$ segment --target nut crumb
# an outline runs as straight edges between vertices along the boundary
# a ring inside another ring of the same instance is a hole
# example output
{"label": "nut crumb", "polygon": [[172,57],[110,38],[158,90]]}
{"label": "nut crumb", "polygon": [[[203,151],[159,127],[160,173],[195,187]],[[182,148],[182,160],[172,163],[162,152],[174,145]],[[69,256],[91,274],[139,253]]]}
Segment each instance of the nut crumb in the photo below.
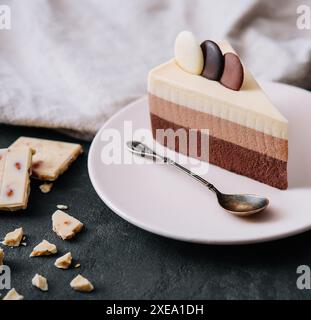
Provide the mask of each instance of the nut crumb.
{"label": "nut crumb", "polygon": [[42,166],[43,162],[44,161],[37,161],[33,163],[32,167],[33,169],[37,169]]}
{"label": "nut crumb", "polygon": [[72,256],[70,252],[68,252],[68,253],[57,259],[54,264],[57,268],[62,269],[68,269],[70,266],[72,262]]}
{"label": "nut crumb", "polygon": [[30,257],[35,257],[39,256],[55,254],[57,253],[57,249],[55,245],[48,242],[49,241],[44,240],[36,246],[33,250],[30,255]]}
{"label": "nut crumb", "polygon": [[15,164],[15,168],[18,170],[21,170],[21,166],[22,167],[20,162],[16,162]]}
{"label": "nut crumb", "polygon": [[71,282],[70,285],[74,290],[82,292],[90,292],[94,290],[94,287],[90,281],[79,274],[79,275],[74,278]]}
{"label": "nut crumb", "polygon": [[9,188],[8,188],[6,193],[7,197],[12,197],[14,193],[13,189]]}
{"label": "nut crumb", "polygon": [[4,253],[3,249],[0,248],[0,266],[4,265],[3,264],[4,257]]}
{"label": "nut crumb", "polygon": [[24,235],[23,228],[18,228],[11,232],[10,232],[7,234],[6,235],[3,242],[2,243],[7,246],[14,247],[18,247],[20,244]]}
{"label": "nut crumb", "polygon": [[62,210],[66,210],[69,208],[67,207],[69,206],[60,204],[56,206],[58,208],[56,209]]}
{"label": "nut crumb", "polygon": [[67,240],[72,238],[79,232],[80,232],[83,227],[83,225],[80,221],[75,218],[60,210],[58,210],[52,215],[52,219],[53,231],[64,240]]}
{"label": "nut crumb", "polygon": [[45,183],[39,186],[39,187],[41,191],[41,192],[45,194],[50,192],[53,186],[53,184],[51,183]]}
{"label": "nut crumb", "polygon": [[24,298],[23,296],[18,293],[15,289],[16,288],[12,288],[5,296],[3,299],[4,300],[23,300]]}
{"label": "nut crumb", "polygon": [[38,274],[37,274],[33,277],[32,281],[32,285],[41,290],[42,291],[48,291],[48,283],[46,278]]}

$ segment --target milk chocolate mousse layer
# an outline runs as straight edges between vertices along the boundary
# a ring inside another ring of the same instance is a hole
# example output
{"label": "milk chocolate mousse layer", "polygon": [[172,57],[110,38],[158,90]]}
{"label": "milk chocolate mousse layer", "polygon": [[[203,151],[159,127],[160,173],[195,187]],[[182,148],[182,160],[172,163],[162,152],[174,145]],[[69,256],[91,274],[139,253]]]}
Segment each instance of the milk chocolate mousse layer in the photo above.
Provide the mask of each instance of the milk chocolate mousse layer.
{"label": "milk chocolate mousse layer", "polygon": [[179,105],[177,104],[149,94],[149,107],[152,114],[184,128],[203,129],[208,129],[211,136],[240,146],[283,161],[287,161],[288,155],[288,140],[271,136],[258,131],[212,115]]}
{"label": "milk chocolate mousse layer", "polygon": [[[205,146],[210,149],[208,153],[209,157],[204,159],[204,152],[201,156],[201,150],[205,147],[201,145],[202,141],[207,141],[207,139],[202,139],[203,133],[197,135],[197,151],[193,154],[189,152],[189,147],[185,152],[185,148],[180,145],[179,139],[168,139],[161,136],[162,130],[172,129],[175,132],[180,129],[185,129],[187,133],[187,141],[182,141],[183,146],[189,146],[189,133],[190,129],[168,121],[150,113],[153,135],[154,139],[156,139],[165,146],[178,152],[180,152],[189,156],[194,156],[198,155],[199,159],[210,163],[235,173],[240,174],[280,189],[287,189],[288,185],[287,180],[287,162],[279,160],[261,153],[245,148],[233,143],[208,135],[209,143]],[[157,132],[158,128],[161,131]]]}

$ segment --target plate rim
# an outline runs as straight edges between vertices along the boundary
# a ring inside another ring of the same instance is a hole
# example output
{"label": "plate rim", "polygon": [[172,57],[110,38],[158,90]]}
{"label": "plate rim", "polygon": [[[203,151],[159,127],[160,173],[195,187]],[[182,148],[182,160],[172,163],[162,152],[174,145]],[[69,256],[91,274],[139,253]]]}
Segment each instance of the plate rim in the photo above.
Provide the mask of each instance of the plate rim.
{"label": "plate rim", "polygon": [[[95,146],[101,134],[101,132],[123,113],[127,112],[127,110],[147,99],[147,95],[145,95],[130,103],[118,111],[109,118],[97,132],[91,144],[89,151],[87,164],[89,176],[93,187],[101,200],[117,215],[131,224],[153,234],[174,240],[192,243],[208,245],[244,245],[268,242],[288,238],[305,232],[311,230],[311,223],[300,228],[289,231],[284,231],[275,235],[270,235],[259,238],[258,237],[245,239],[229,240],[231,241],[223,240],[209,240],[197,239],[194,237],[180,236],[169,233],[159,229],[148,226],[127,214],[115,206],[111,200],[101,191],[96,181],[94,173],[94,169],[91,163],[94,152]],[[283,87],[289,87],[289,88],[301,91],[305,94],[308,93],[311,97],[311,92],[302,88],[278,82],[270,81],[259,81],[260,86],[265,85],[275,85]]]}

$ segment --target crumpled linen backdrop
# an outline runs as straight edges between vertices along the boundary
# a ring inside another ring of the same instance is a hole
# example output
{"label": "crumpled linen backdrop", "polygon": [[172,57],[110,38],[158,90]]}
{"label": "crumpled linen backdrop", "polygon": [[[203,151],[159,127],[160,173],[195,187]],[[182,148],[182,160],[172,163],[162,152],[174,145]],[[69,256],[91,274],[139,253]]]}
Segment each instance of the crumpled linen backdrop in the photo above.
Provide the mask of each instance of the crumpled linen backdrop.
{"label": "crumpled linen backdrop", "polygon": [[194,32],[199,40],[228,38],[241,55],[246,65],[257,77],[289,83],[304,87],[311,87],[311,30],[298,30],[296,26],[296,7],[301,4],[311,5],[311,0],[296,1],[292,0],[220,0],[214,1],[196,0],[54,0],[0,1],[0,3],[9,4],[12,12],[12,29],[8,31],[0,30],[0,122],[14,124],[47,127],[61,129],[89,140],[109,117],[130,102],[146,94],[146,82],[148,70],[172,57],[175,37],[179,31],[186,29]]}

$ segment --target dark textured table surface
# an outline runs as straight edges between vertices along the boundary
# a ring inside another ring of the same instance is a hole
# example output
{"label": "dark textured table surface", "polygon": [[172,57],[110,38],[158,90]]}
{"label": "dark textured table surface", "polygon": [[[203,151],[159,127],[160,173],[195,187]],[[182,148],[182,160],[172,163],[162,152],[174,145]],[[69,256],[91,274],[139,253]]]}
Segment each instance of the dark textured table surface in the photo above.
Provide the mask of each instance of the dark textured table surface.
{"label": "dark textured table surface", "polygon": [[[38,188],[39,182],[33,180],[28,210],[14,213],[0,212],[0,237],[22,225],[27,236],[27,246],[13,249],[5,247],[5,262],[12,268],[12,285],[27,299],[307,299],[311,298],[311,290],[298,290],[296,286],[297,275],[295,270],[301,264],[311,265],[311,232],[283,240],[262,244],[238,246],[216,246],[198,245],[180,242],[153,235],[130,224],[116,215],[99,199],[90,182],[87,170],[87,159],[89,144],[82,142],[85,152],[55,184],[53,190],[48,194],[42,194]],[[56,209],[56,204],[65,204],[69,206],[68,212],[82,221],[87,227],[71,241],[63,241],[51,230],[51,215]],[[60,270],[53,266],[56,257],[29,258],[30,252],[42,239],[46,239],[57,245],[60,255],[70,251],[75,259],[81,263],[81,269]],[[68,141],[74,140],[54,131],[0,125],[0,147],[5,148],[21,135]],[[76,293],[68,286],[72,278],[79,273],[85,276],[94,283],[96,290],[89,294]],[[37,273],[44,275],[49,280],[49,290],[46,294],[31,286],[31,279]],[[7,292],[3,289],[2,295]]]}

